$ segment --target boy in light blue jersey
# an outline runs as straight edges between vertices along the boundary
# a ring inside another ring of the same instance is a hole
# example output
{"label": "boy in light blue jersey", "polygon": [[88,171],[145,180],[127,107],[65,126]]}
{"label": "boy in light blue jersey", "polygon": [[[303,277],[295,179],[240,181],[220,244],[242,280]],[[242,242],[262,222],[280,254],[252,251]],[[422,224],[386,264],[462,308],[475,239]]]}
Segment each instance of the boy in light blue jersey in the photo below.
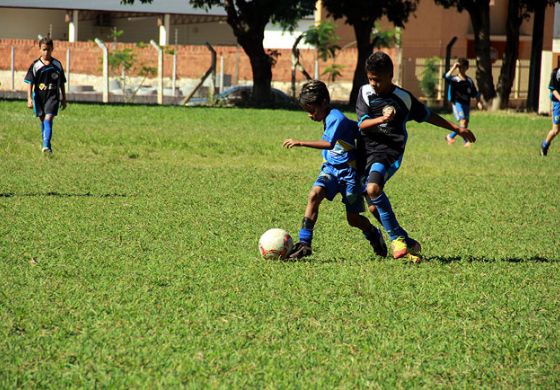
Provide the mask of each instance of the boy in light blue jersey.
{"label": "boy in light blue jersey", "polygon": [[320,173],[313,185],[308,197],[308,201],[299,235],[299,240],[289,257],[293,260],[312,255],[313,230],[318,218],[319,207],[323,199],[332,201],[339,192],[346,207],[346,218],[349,225],[360,229],[373,248],[376,254],[383,257],[387,256],[387,248],[379,230],[372,225],[368,218],[360,214],[365,210],[364,206],[361,181],[357,168],[357,140],[359,132],[356,122],[349,119],[340,111],[330,106],[330,96],[326,85],[318,80],[312,80],[303,85],[299,100],[301,105],[308,113],[309,118],[315,121],[322,122],[324,131],[321,140],[306,141],[293,139],[287,139],[282,143],[285,148],[304,147],[322,150],[323,162]]}

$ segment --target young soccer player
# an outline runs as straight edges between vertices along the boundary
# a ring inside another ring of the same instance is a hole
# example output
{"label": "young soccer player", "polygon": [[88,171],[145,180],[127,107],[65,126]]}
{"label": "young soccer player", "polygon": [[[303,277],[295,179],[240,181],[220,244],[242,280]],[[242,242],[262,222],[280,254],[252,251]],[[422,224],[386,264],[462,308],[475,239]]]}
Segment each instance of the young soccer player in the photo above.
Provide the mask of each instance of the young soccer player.
{"label": "young soccer player", "polygon": [[558,134],[560,130],[560,67],[554,69],[552,73],[549,85],[550,93],[550,98],[552,101],[552,128],[547,135],[545,140],[541,144],[540,152],[542,156],[547,156],[549,148],[553,140]]}
{"label": "young soccer player", "polygon": [[32,63],[25,77],[25,81],[28,85],[28,94],[27,104],[28,108],[33,108],[35,115],[41,120],[42,144],[42,152],[52,154],[51,139],[52,135],[53,121],[58,112],[59,105],[64,109],[66,106],[65,84],[66,80],[62,65],[58,60],[52,57],[52,52],[54,48],[52,39],[46,37],[39,40],[40,57]]}
{"label": "young soccer player", "polygon": [[[452,105],[454,115],[461,128],[468,128],[470,115],[470,102],[471,98],[477,99],[477,108],[482,109],[482,104],[479,93],[476,88],[474,81],[466,74],[469,66],[469,61],[465,58],[459,58],[458,60],[444,76],[444,79],[448,81],[449,85],[448,90],[448,98]],[[446,140],[449,145],[454,144],[458,132],[452,132],[446,136]],[[464,144],[465,148],[471,145],[467,140]],[[458,70],[458,74],[454,75],[455,70]]]}
{"label": "young soccer player", "polygon": [[372,213],[379,213],[380,220],[391,241],[392,254],[395,259],[403,258],[414,263],[420,262],[421,245],[409,236],[397,221],[390,202],[384,191],[385,184],[401,166],[407,140],[406,122],[412,119],[418,122],[426,121],[431,124],[456,132],[468,142],[475,142],[475,135],[466,128],[457,126],[432,112],[409,92],[400,88],[392,83],[393,65],[391,58],[387,54],[377,51],[367,59],[365,67],[369,83],[360,88],[357,101],[356,109],[363,138],[367,160],[366,164],[367,190],[369,209]]}
{"label": "young soccer player", "polygon": [[302,147],[321,149],[324,161],[322,165],[320,174],[314,183],[308,196],[308,200],[299,234],[299,240],[289,257],[293,259],[298,259],[312,254],[312,244],[314,228],[318,218],[319,207],[323,199],[333,200],[337,193],[340,193],[346,208],[346,218],[349,225],[360,229],[373,248],[376,254],[383,257],[387,256],[387,248],[380,231],[371,224],[368,218],[359,214],[364,211],[364,206],[361,181],[356,166],[356,144],[359,134],[357,123],[349,119],[340,111],[330,106],[330,97],[327,87],[322,81],[312,80],[303,85],[299,100],[311,120],[323,123],[323,134],[321,140],[312,140],[306,141],[288,138],[282,143],[285,148]]}

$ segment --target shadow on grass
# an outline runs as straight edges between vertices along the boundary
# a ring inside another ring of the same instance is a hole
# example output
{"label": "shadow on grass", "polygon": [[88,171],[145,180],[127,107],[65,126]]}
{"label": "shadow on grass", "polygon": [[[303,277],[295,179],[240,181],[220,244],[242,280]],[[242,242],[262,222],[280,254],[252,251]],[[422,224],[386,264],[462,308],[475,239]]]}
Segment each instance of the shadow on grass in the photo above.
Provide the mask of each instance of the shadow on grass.
{"label": "shadow on grass", "polygon": [[70,193],[48,192],[43,193],[24,193],[20,194],[14,193],[0,193],[0,198],[23,197],[50,197],[48,196],[57,197],[81,197],[104,198],[110,198],[129,197],[125,194],[109,193],[111,194],[103,194],[81,193]]}
{"label": "shadow on grass", "polygon": [[448,264],[461,261],[466,262],[482,262],[480,263],[505,262],[518,263],[523,262],[546,263],[560,262],[560,258],[546,258],[538,256],[528,257],[494,258],[489,258],[474,256],[459,257],[459,256],[448,257],[442,256],[432,256],[428,257],[424,257],[422,261],[429,262],[436,262]]}

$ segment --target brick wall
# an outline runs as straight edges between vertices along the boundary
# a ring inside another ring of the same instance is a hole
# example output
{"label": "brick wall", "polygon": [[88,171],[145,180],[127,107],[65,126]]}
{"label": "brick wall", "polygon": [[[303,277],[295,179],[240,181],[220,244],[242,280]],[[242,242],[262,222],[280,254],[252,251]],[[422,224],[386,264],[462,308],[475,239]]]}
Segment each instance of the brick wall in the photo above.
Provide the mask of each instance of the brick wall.
{"label": "brick wall", "polygon": [[[61,61],[67,69],[66,58],[67,49],[71,50],[70,72],[98,76],[102,75],[102,50],[93,42],[81,42],[71,43],[64,41],[55,41],[53,56]],[[210,65],[210,53],[206,46],[178,45],[170,48],[176,48],[177,56],[177,78],[198,78],[203,75]],[[11,48],[15,47],[15,71],[26,71],[33,60],[40,56],[36,40],[6,39],[0,39],[0,70],[11,70]],[[224,73],[230,75],[234,81],[252,81],[252,74],[249,60],[243,50],[234,46],[215,46],[218,57],[217,72],[220,68],[220,55],[224,60]],[[137,64],[130,73],[134,75],[142,65],[157,67],[157,51],[149,44],[141,49],[134,44],[116,43],[115,48],[119,50],[126,48],[132,49],[136,57]],[[279,54],[276,64],[273,68],[273,82],[289,82],[291,78],[291,51],[287,49],[278,49]],[[351,82],[356,65],[357,51],[354,47],[342,51],[337,55],[336,63],[343,66],[342,74],[338,81],[343,82]],[[314,60],[314,50],[301,49],[302,63],[310,74],[313,74]],[[172,55],[164,54],[164,77],[171,77],[172,71]],[[320,73],[330,62],[319,61],[319,67]],[[106,43],[110,51],[114,49],[112,43]],[[303,80],[302,75],[298,73],[297,80]],[[239,80],[234,80],[237,74]]]}

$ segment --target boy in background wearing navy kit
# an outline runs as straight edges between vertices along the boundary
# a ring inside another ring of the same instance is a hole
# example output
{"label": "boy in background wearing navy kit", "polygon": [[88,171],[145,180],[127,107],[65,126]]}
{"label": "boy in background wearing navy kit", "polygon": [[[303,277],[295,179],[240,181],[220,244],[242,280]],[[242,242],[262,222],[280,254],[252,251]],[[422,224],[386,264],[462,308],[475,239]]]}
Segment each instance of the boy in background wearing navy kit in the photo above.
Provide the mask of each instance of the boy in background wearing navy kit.
{"label": "boy in background wearing navy kit", "polygon": [[551,75],[549,86],[550,94],[550,98],[552,102],[552,128],[547,135],[546,139],[541,143],[541,147],[540,151],[542,156],[547,156],[549,148],[554,138],[558,135],[560,128],[560,67],[554,69]]}
{"label": "boy in background wearing navy kit", "polygon": [[66,105],[65,83],[66,81],[62,65],[58,60],[52,57],[52,52],[54,48],[52,39],[46,37],[39,40],[40,57],[32,63],[25,77],[24,81],[28,84],[27,92],[27,104],[28,108],[33,108],[35,115],[41,120],[42,146],[42,152],[52,154],[51,140],[54,117],[57,115],[59,106],[64,109]]}

